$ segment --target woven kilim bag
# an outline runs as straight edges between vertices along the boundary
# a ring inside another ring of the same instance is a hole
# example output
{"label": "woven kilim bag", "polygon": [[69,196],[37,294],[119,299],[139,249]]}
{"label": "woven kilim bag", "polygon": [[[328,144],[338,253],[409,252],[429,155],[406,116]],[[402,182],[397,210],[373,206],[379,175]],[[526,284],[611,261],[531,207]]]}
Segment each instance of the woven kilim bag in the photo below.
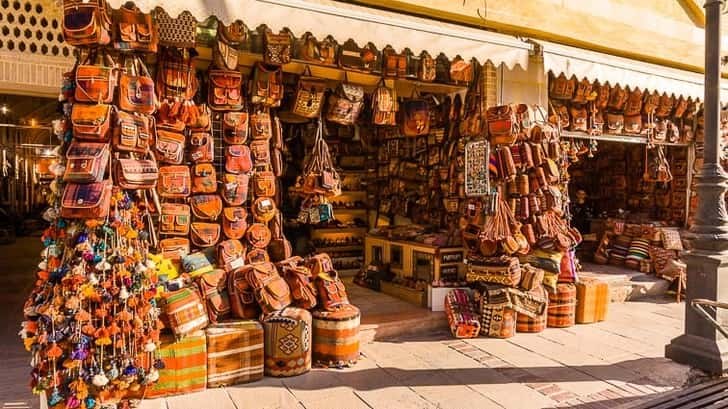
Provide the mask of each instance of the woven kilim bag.
{"label": "woven kilim bag", "polygon": [[576,288],[574,284],[561,283],[557,285],[556,292],[549,291],[549,302],[547,323],[548,327],[561,328],[571,327],[575,325],[576,305]]}
{"label": "woven kilim bag", "polygon": [[462,289],[456,289],[447,293],[444,303],[444,308],[452,335],[456,338],[473,338],[478,336],[481,327],[479,314],[475,310],[473,299],[467,291]]}
{"label": "woven kilim bag", "polygon": [[359,346],[360,310],[352,305],[346,304],[334,311],[316,310],[312,312],[313,320],[312,324],[313,330],[313,360],[315,365],[325,367],[335,367],[339,368],[354,365],[359,359]]}
{"label": "woven kilim bag", "polygon": [[474,261],[468,265],[467,282],[482,282],[506,285],[513,287],[517,286],[521,279],[521,268],[518,258],[512,257],[492,257]]}
{"label": "woven kilim bag", "polygon": [[287,377],[299,375],[307,372],[311,369],[312,347],[312,316],[308,311],[298,308],[289,307],[282,310],[273,312],[265,316],[262,321],[264,326],[265,368],[265,375],[277,377]]}
{"label": "woven kilim bag", "polygon": [[169,320],[169,324],[173,332],[179,336],[184,336],[196,330],[204,329],[209,323],[208,316],[201,300],[198,292],[191,288],[183,288],[177,291],[166,293],[162,295],[163,310]]}
{"label": "woven kilim bag", "polygon": [[[516,331],[523,333],[540,333],[547,327],[548,305],[547,301],[546,307],[541,314],[535,317],[520,313],[517,314],[517,318]],[[540,296],[548,300],[548,294],[546,290],[543,286],[540,286],[531,291],[532,294],[540,294]]]}
{"label": "woven kilim bag", "polygon": [[264,358],[264,342],[263,327],[259,322],[251,320],[227,322],[210,326],[206,329],[207,343],[207,370],[208,374],[207,385],[209,388],[256,381],[263,378]]}
{"label": "woven kilim bag", "polygon": [[544,275],[544,270],[530,266],[529,264],[523,264],[521,271],[521,281],[519,286],[526,291],[530,291],[535,289],[541,286],[543,281]]}
{"label": "woven kilim bag", "polygon": [[203,331],[195,331],[179,341],[175,340],[173,336],[163,335],[161,339],[161,346],[154,354],[162,360],[164,367],[159,370],[159,380],[151,386],[139,392],[146,398],[154,398],[187,393],[204,390],[207,382],[207,344],[205,335]]}
{"label": "woven kilim bag", "polygon": [[481,335],[496,338],[509,338],[515,335],[516,327],[516,313],[507,303],[497,304],[491,304],[485,303],[481,298]]}

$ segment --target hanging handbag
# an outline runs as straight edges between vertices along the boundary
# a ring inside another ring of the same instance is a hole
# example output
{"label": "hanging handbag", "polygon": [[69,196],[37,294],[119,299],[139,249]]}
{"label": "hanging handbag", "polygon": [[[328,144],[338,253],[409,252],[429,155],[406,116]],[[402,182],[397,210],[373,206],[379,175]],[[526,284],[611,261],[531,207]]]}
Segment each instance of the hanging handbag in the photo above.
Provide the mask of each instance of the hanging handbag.
{"label": "hanging handbag", "polygon": [[429,107],[426,101],[422,99],[412,99],[404,102],[403,105],[403,112],[402,133],[406,136],[419,136],[429,134],[430,127],[429,123],[430,119]]}
{"label": "hanging handbag", "polygon": [[625,117],[632,116],[640,115],[642,108],[643,92],[639,88],[635,88],[635,89],[628,93],[628,97],[624,107],[623,113]]}
{"label": "hanging handbag", "polygon": [[273,199],[268,197],[258,197],[251,206],[251,212],[255,221],[262,223],[267,223],[273,219],[278,212],[275,203]]}
{"label": "hanging handbag", "polygon": [[375,125],[390,126],[396,125],[396,116],[398,108],[397,98],[395,89],[387,87],[383,79],[382,79],[372,96],[372,110],[373,122]]}
{"label": "hanging handbag", "polygon": [[186,139],[184,134],[171,131],[157,127],[157,136],[154,149],[156,157],[159,162],[177,165],[183,163]]}
{"label": "hanging handbag", "polygon": [[250,151],[253,163],[253,166],[266,166],[270,164],[270,144],[268,140],[253,140],[250,144]]}
{"label": "hanging handbag", "polygon": [[458,83],[468,83],[473,80],[474,68],[472,62],[466,62],[465,60],[458,56],[451,62],[449,75],[450,81]]}
{"label": "hanging handbag", "polygon": [[564,100],[572,100],[576,87],[576,78],[573,77],[568,80],[564,73],[562,73],[556,77],[551,76],[549,83],[549,97],[553,99]]}
{"label": "hanging handbag", "polygon": [[252,288],[256,299],[264,314],[266,314],[283,309],[288,306],[291,302],[290,290],[287,283],[280,276],[274,264],[267,262],[249,265],[245,267],[245,277]]}
{"label": "hanging handbag", "polygon": [[242,83],[242,73],[238,71],[234,71],[217,69],[210,69],[208,74],[209,78],[208,103],[210,109],[220,111],[238,111],[243,108]]}
{"label": "hanging handbag", "polygon": [[279,66],[267,66],[261,63],[256,63],[253,72],[253,77],[250,86],[250,98],[252,104],[261,105],[268,107],[279,107],[283,97],[284,89],[282,74],[282,68]]}
{"label": "hanging handbag", "polygon": [[264,111],[258,111],[251,116],[251,128],[252,136],[253,140],[263,140],[268,141],[272,138],[273,132],[272,128],[271,117],[269,113]]}
{"label": "hanging handbag", "polygon": [[297,85],[292,111],[293,114],[306,118],[315,118],[319,117],[322,108],[324,97],[327,87],[326,81],[322,79],[316,78],[311,76],[310,68],[306,66],[303,76],[300,77]]}
{"label": "hanging handbag", "polygon": [[328,99],[328,108],[326,118],[328,121],[343,125],[352,125],[356,122],[363,107],[364,89],[360,86],[350,84],[343,82],[339,86],[334,94],[330,95]]}
{"label": "hanging handbag", "polygon": [[624,118],[623,132],[627,134],[632,134],[639,135],[642,130],[642,115],[638,114],[630,116],[625,115]]}
{"label": "hanging handbag", "polygon": [[508,105],[502,105],[488,108],[486,113],[488,128],[488,135],[491,145],[509,145],[515,143],[517,138],[516,132],[514,132],[516,124],[516,118],[512,106]]}
{"label": "hanging handbag", "polygon": [[118,186],[124,189],[155,189],[159,177],[159,173],[156,161],[149,159],[117,159],[115,162],[115,181]]}
{"label": "hanging handbag", "polygon": [[595,108],[599,111],[602,112],[607,109],[608,104],[611,92],[611,89],[608,83],[602,84],[595,80],[593,87],[597,94],[596,98],[594,101]]}
{"label": "hanging handbag", "polygon": [[217,265],[224,269],[227,273],[242,267],[246,263],[244,262],[245,256],[245,248],[239,240],[235,239],[229,239],[219,243],[217,249]]}
{"label": "hanging handbag", "polygon": [[[190,253],[190,244],[188,238],[173,237],[160,240],[159,249],[163,258],[173,260],[176,262],[180,262],[182,258]],[[185,237],[188,233],[184,233]],[[189,210],[187,214],[189,215]]]}
{"label": "hanging handbag", "polygon": [[101,182],[104,178],[110,155],[109,145],[106,143],[94,143],[73,141],[70,145],[66,153],[67,162],[63,178],[63,182],[80,183],[96,183]]}
{"label": "hanging handbag", "polygon": [[656,91],[652,91],[654,92],[649,92],[645,93],[644,100],[643,109],[643,113],[647,115],[654,115],[659,105],[660,101],[660,94]]}
{"label": "hanging handbag", "polygon": [[255,197],[266,197],[273,198],[276,194],[276,177],[274,173],[268,169],[260,169],[255,172],[253,176],[253,192]]}
{"label": "hanging handbag", "polygon": [[184,198],[190,195],[191,191],[191,176],[189,167],[182,165],[171,165],[169,166],[163,166],[159,168],[159,178],[157,188],[159,196],[165,198]]}
{"label": "hanging handbag", "polygon": [[312,151],[304,165],[302,174],[303,184],[303,192],[309,194],[321,194],[329,197],[338,196],[341,192],[341,179],[332,162],[328,147],[323,137],[323,128],[322,121],[319,122]]}
{"label": "hanging handbag", "polygon": [[190,239],[195,246],[202,248],[211,247],[217,244],[220,238],[221,226],[216,223],[193,222],[190,227]]}
{"label": "hanging handbag", "polygon": [[185,204],[167,203],[162,203],[160,213],[160,233],[166,235],[175,235],[186,236],[189,234],[191,219],[190,206]]}
{"label": "hanging handbag", "polygon": [[264,249],[268,246],[270,242],[272,237],[271,232],[268,227],[264,224],[260,223],[254,223],[248,227],[246,234],[246,238],[249,244],[255,248]]}
{"label": "hanging handbag", "polygon": [[114,94],[117,85],[118,77],[118,68],[109,54],[103,52],[102,65],[95,64],[97,56],[93,51],[84,62],[76,67],[75,72],[75,79],[74,102],[80,102],[96,104],[109,104],[113,102]]}
{"label": "hanging handbag", "polygon": [[303,265],[303,258],[295,256],[280,261],[276,264],[281,274],[289,286],[293,301],[297,307],[305,309],[313,309],[317,304],[317,297],[316,288],[313,282],[313,278],[310,270]]}
{"label": "hanging handbag", "polygon": [[237,318],[250,319],[258,319],[260,315],[260,308],[255,299],[252,288],[246,278],[246,271],[242,269],[228,273],[228,282],[227,286],[230,299],[233,316]]}
{"label": "hanging handbag", "polygon": [[108,6],[105,0],[63,0],[63,15],[62,28],[64,41],[73,46],[102,46],[110,43],[111,19],[109,13]]}
{"label": "hanging handbag", "polygon": [[159,45],[171,47],[184,48],[195,48],[196,36],[197,20],[189,11],[185,11],[175,18],[173,18],[164,10],[159,6],[153,12],[153,19],[158,29],[159,41]]}
{"label": "hanging handbag", "polygon": [[189,155],[190,161],[194,163],[209,162],[214,162],[214,140],[212,136],[209,132],[202,131],[192,131],[189,138],[190,149],[189,150]]}
{"label": "hanging handbag", "polygon": [[247,210],[243,207],[227,207],[223,209],[222,228],[223,232],[228,239],[241,239],[245,234],[247,230]]}
{"label": "hanging handbag", "polygon": [[419,68],[417,72],[417,80],[425,82],[431,82],[435,81],[436,77],[436,63],[434,59],[424,50],[420,55],[420,61]]}
{"label": "hanging handbag", "polygon": [[94,142],[107,142],[109,139],[109,132],[111,125],[111,120],[113,105],[101,104],[95,105],[73,104],[71,119],[74,137],[80,140]]}
{"label": "hanging handbag", "polygon": [[231,173],[246,173],[251,171],[253,167],[250,148],[245,145],[228,145],[225,150],[225,171]]}
{"label": "hanging handbag", "polygon": [[236,70],[239,63],[239,52],[238,50],[239,42],[228,42],[225,36],[225,25],[218,23],[217,37],[213,47],[213,63],[218,69]]}
{"label": "hanging handbag", "polygon": [[575,93],[571,101],[573,104],[577,104],[579,105],[587,103],[591,96],[592,90],[592,83],[587,79],[585,78],[578,82]]}
{"label": "hanging handbag", "polygon": [[229,206],[240,206],[247,201],[248,195],[249,175],[244,173],[238,174],[225,173],[223,176],[220,195],[221,195],[225,203]]}
{"label": "hanging handbag", "polygon": [[223,139],[226,144],[244,144],[248,141],[249,123],[249,116],[247,112],[226,112],[223,117],[222,130],[223,128]]}
{"label": "hanging handbag", "polygon": [[217,180],[215,168],[212,163],[202,163],[196,164],[192,167],[192,185],[191,189],[192,193],[206,193],[208,194],[217,192]]}
{"label": "hanging handbag", "polygon": [[335,66],[338,52],[338,46],[334,38],[328,35],[324,40],[319,42],[311,33],[305,33],[301,41],[300,49],[298,58],[305,61],[314,62],[317,64]]}
{"label": "hanging handbag", "polygon": [[186,51],[169,47],[162,50],[158,57],[159,64],[157,69],[156,88],[156,92],[159,99],[178,101],[191,101],[197,92],[199,84],[196,77],[193,63],[193,59]]}
{"label": "hanging handbag", "polygon": [[223,204],[221,198],[216,194],[206,194],[202,195],[195,195],[190,198],[190,204],[192,213],[197,220],[212,221],[217,219],[222,212]]}
{"label": "hanging handbag", "polygon": [[271,231],[272,235],[271,242],[267,249],[270,254],[270,258],[275,261],[279,261],[290,258],[293,253],[293,249],[291,243],[285,236],[283,232],[283,226],[284,224],[282,212],[277,212],[271,222]]}
{"label": "hanging handbag", "polygon": [[116,13],[114,17],[115,27],[114,48],[124,51],[129,50],[153,53],[157,53],[158,39],[157,26],[152,23],[152,18],[151,14],[141,12],[139,8],[135,6],[128,7],[124,4]]}
{"label": "hanging handbag", "polygon": [[606,115],[606,134],[621,134],[624,128],[625,117],[621,114],[614,114],[608,112]]}
{"label": "hanging handbag", "polygon": [[119,80],[119,108],[124,111],[150,115],[154,113],[159,104],[155,91],[155,83],[149,73],[145,64],[136,55],[130,58],[132,64],[128,64],[129,59],[125,60],[125,64],[128,68],[123,71]]}
{"label": "hanging handbag", "polygon": [[405,78],[407,73],[407,56],[403,53],[397,54],[391,46],[387,46],[382,52],[384,62],[383,71],[384,76],[389,77],[396,77]]}
{"label": "hanging handbag", "polygon": [[570,113],[571,117],[570,123],[569,130],[574,131],[586,132],[588,128],[587,117],[587,109],[583,106],[577,107],[573,105],[570,109]]}
{"label": "hanging handbag", "polygon": [[146,153],[150,146],[150,144],[154,139],[154,126],[152,118],[144,115],[127,113],[119,110],[116,114],[116,120],[113,132],[113,142],[115,150],[126,152],[132,152],[142,154]]}
{"label": "hanging handbag", "polygon": [[227,290],[227,272],[219,268],[198,277],[197,282],[201,298],[204,301],[209,320],[212,324],[216,324],[217,322],[227,318],[231,315],[231,309],[230,302]]}
{"label": "hanging handbag", "polygon": [[629,97],[627,91],[618,84],[615,87],[611,88],[609,100],[607,107],[611,110],[618,111],[622,111]]}
{"label": "hanging handbag", "polygon": [[104,218],[108,215],[110,207],[112,189],[113,185],[109,179],[100,182],[88,184],[80,184],[70,183],[66,185],[61,201],[61,217],[69,219],[91,219]]}
{"label": "hanging handbag", "polygon": [[265,32],[264,39],[264,51],[263,56],[265,63],[275,65],[281,65],[289,63],[291,61],[292,47],[292,40],[291,36],[288,32],[282,31],[278,34],[274,34],[270,32]]}
{"label": "hanging handbag", "polygon": [[663,93],[660,97],[659,104],[655,112],[655,116],[661,119],[669,117],[673,110],[675,104],[675,100],[674,96],[668,95],[667,93]]}

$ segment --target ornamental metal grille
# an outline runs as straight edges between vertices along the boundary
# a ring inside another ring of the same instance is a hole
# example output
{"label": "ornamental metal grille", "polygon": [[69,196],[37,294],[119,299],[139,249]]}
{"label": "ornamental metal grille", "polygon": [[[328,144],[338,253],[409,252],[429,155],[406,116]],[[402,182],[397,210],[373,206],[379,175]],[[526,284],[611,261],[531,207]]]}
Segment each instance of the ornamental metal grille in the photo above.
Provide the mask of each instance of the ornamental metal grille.
{"label": "ornamental metal grille", "polygon": [[49,1],[32,1],[0,0],[0,50],[21,52],[42,55],[65,57],[72,57],[72,48],[64,43],[61,26],[62,15],[59,6]]}

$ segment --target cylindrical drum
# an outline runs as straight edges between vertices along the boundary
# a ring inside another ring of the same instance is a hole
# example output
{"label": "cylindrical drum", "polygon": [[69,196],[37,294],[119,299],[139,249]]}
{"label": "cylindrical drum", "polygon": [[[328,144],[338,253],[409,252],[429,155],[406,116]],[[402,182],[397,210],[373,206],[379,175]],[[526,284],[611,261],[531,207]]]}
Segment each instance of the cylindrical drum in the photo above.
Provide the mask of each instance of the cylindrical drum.
{"label": "cylindrical drum", "polygon": [[289,307],[282,310],[273,312],[265,316],[262,321],[264,328],[265,370],[265,375],[277,377],[287,377],[299,375],[307,372],[311,369],[312,345],[312,316],[308,311],[299,308]]}
{"label": "cylindrical drum", "polygon": [[352,305],[345,305],[335,311],[317,310],[312,312],[313,320],[313,360],[315,365],[327,367],[343,367],[355,364],[359,357],[359,344],[360,310]]}
{"label": "cylindrical drum", "polygon": [[[518,313],[517,316],[516,331],[519,333],[541,333],[547,326],[547,319],[549,308],[548,310],[548,303],[542,314],[534,318],[530,317],[526,314]],[[531,291],[534,292],[539,292],[544,298],[548,299],[547,293],[544,287],[540,286]]]}
{"label": "cylindrical drum", "polygon": [[574,284],[568,283],[562,283],[557,285],[556,293],[549,289],[549,302],[547,323],[548,327],[563,328],[570,327],[575,325],[576,306],[576,288]]}
{"label": "cylindrical drum", "polygon": [[259,322],[251,320],[224,322],[212,325],[206,329],[207,341],[207,387],[210,388],[256,381],[263,378],[263,358],[264,354],[263,327]]}

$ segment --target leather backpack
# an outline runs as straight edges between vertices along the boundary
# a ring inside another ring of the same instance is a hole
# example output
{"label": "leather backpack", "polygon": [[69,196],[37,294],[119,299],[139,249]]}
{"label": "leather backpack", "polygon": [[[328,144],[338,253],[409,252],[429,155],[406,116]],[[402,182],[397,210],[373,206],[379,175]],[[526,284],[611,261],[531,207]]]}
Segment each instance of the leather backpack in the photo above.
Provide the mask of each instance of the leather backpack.
{"label": "leather backpack", "polygon": [[308,76],[304,76],[300,77],[297,86],[293,105],[291,112],[296,115],[306,118],[315,118],[319,117],[323,105],[324,97],[327,87],[326,81],[321,79],[310,76],[310,70],[307,65]]}
{"label": "leather backpack", "polygon": [[264,34],[264,51],[263,56],[265,63],[273,65],[281,65],[289,63],[291,61],[292,53],[292,39],[290,33],[282,31],[278,34],[266,31]]}
{"label": "leather backpack", "polygon": [[339,48],[335,40],[332,36],[327,36],[324,40],[318,41],[311,33],[305,33],[301,41],[300,50],[298,54],[298,58],[318,64],[331,66],[335,66],[337,61],[338,49]]}
{"label": "leather backpack", "polygon": [[216,220],[222,212],[223,204],[219,195],[215,194],[204,194],[200,195],[195,195],[190,198],[190,204],[193,215],[199,220],[212,221]]}
{"label": "leather backpack", "polygon": [[343,283],[338,276],[338,272],[333,268],[333,264],[329,256],[325,253],[321,253],[309,259],[307,264],[314,277],[321,307],[326,310],[332,311],[341,306],[349,303],[345,287]]}
{"label": "leather backpack", "polygon": [[352,125],[356,122],[363,107],[364,90],[361,86],[350,84],[343,82],[339,86],[334,94],[330,95],[328,99],[328,108],[326,116],[326,120],[342,125]]}
{"label": "leather backpack", "polygon": [[430,128],[430,115],[428,103],[423,99],[412,99],[405,101],[402,105],[402,110],[403,114],[402,127],[401,131],[406,136],[419,136],[429,134]]}
{"label": "leather backpack", "polygon": [[96,183],[101,182],[104,178],[109,161],[110,155],[110,149],[108,143],[99,143],[83,142],[73,141],[66,152],[67,165],[63,177],[64,182],[81,183]]}
{"label": "leather backpack", "polygon": [[249,175],[244,173],[236,174],[226,173],[223,175],[220,194],[227,206],[241,206],[248,200]]}
{"label": "leather backpack", "polygon": [[210,69],[208,74],[209,78],[208,103],[210,109],[220,111],[240,111],[243,107],[242,84],[242,73],[238,71],[215,69]]}
{"label": "leather backpack", "polygon": [[375,125],[390,126],[396,125],[396,117],[398,109],[397,96],[394,88],[387,87],[383,79],[381,80],[379,85],[374,92],[372,96],[372,110],[373,122]]}
{"label": "leather backpack", "polygon": [[71,122],[73,126],[73,136],[80,140],[92,142],[107,142],[109,139],[109,135],[111,127],[113,106],[105,104],[90,105],[78,104],[74,104],[72,109],[71,118]]}
{"label": "leather backpack", "polygon": [[246,112],[226,112],[223,117],[222,125],[223,133],[223,139],[225,143],[235,145],[244,144],[248,141],[249,127],[249,114]]}
{"label": "leather backpack", "polygon": [[154,113],[159,105],[155,90],[155,83],[150,75],[146,66],[139,57],[133,56],[125,61],[126,68],[122,73],[119,80],[119,108],[124,111],[150,115]]}
{"label": "leather backpack", "polygon": [[553,99],[564,100],[571,100],[574,95],[576,87],[576,80],[574,77],[570,78],[566,77],[562,72],[559,76],[555,77],[551,77],[549,84],[549,97]]}
{"label": "leather backpack", "polygon": [[171,235],[187,236],[189,233],[191,221],[190,205],[173,203],[162,203],[160,211],[160,234]]}
{"label": "leather backpack", "polygon": [[65,0],[63,3],[63,9],[64,17],[62,21],[62,26],[64,41],[73,46],[102,46],[110,43],[111,19],[109,12],[108,6],[105,0]]}
{"label": "leather backpack", "polygon": [[214,324],[222,320],[230,317],[231,313],[231,306],[227,288],[227,273],[221,269],[215,269],[210,272],[205,273],[199,276],[197,280],[197,286],[199,290],[201,298],[205,305],[209,320]]}
{"label": "leather backpack", "polygon": [[190,225],[190,239],[195,246],[202,248],[211,247],[217,244],[220,238],[221,227],[218,223],[195,222]]}
{"label": "leather backpack", "polygon": [[230,272],[243,267],[245,258],[245,248],[239,240],[235,239],[228,239],[218,244],[217,253],[217,264],[227,272]]}
{"label": "leather backpack", "polygon": [[175,128],[157,125],[156,134],[157,137],[155,143],[154,152],[158,161],[164,163],[175,165],[179,165],[183,163],[186,143],[186,139],[183,133],[184,129],[184,124],[180,123],[181,128],[173,129]]}
{"label": "leather backpack", "polygon": [[223,209],[222,222],[223,234],[229,239],[241,239],[245,234],[248,228],[247,221],[247,210],[243,207],[227,207]]}
{"label": "leather backpack", "polygon": [[263,313],[266,314],[285,308],[291,304],[291,297],[290,290],[286,281],[281,278],[274,264],[269,262],[264,262],[245,266],[244,269],[246,279],[252,288],[256,299]]}
{"label": "leather backpack", "polygon": [[191,176],[189,167],[182,165],[171,165],[169,166],[163,166],[159,168],[159,177],[157,189],[159,196],[165,198],[184,198],[189,196],[191,192]]}
{"label": "leather backpack", "polygon": [[238,174],[243,173],[248,173],[253,169],[253,165],[251,155],[251,151],[249,147],[245,145],[228,145],[225,150],[225,168],[226,172]]}
{"label": "leather backpack", "polygon": [[157,69],[156,86],[156,91],[157,95],[160,100],[183,101],[191,101],[197,92],[199,84],[195,74],[193,59],[186,51],[174,48],[163,48],[158,57],[159,64]]}
{"label": "leather backpack", "polygon": [[116,159],[114,171],[116,184],[123,189],[155,189],[159,177],[159,173],[156,161],[152,159]]}
{"label": "leather backpack", "polygon": [[275,216],[270,223],[271,235],[271,242],[268,247],[268,251],[270,254],[270,258],[274,261],[279,261],[287,259],[291,257],[293,253],[291,242],[285,237],[283,230],[283,216],[282,212],[277,212]]}
{"label": "leather backpack", "polygon": [[148,13],[143,13],[137,6],[128,7],[124,4],[116,13],[114,17],[115,26],[114,47],[120,50],[129,50],[156,53],[159,39],[156,25],[152,21],[152,16]]}
{"label": "leather backpack", "polygon": [[209,163],[201,163],[193,166],[192,169],[192,188],[191,186],[192,193],[213,193],[217,192],[217,181],[216,172],[213,164]]}
{"label": "leather backpack", "polygon": [[92,52],[84,62],[76,67],[74,76],[75,80],[74,101],[79,102],[97,104],[103,103],[108,104],[112,103],[114,98],[114,92],[117,86],[118,76],[118,68],[110,55],[106,53],[103,53],[101,65],[97,64],[98,54]]}
{"label": "leather backpack", "polygon": [[213,162],[214,160],[214,140],[211,134],[207,131],[193,130],[189,136],[189,160],[194,163]]}
{"label": "leather backpack", "polygon": [[314,308],[317,304],[317,297],[316,288],[313,282],[313,278],[309,269],[303,265],[303,259],[298,256],[294,256],[281,261],[276,264],[281,274],[289,286],[294,303],[298,308],[309,309]]}
{"label": "leather backpack", "polygon": [[250,87],[250,99],[252,104],[259,104],[268,107],[279,107],[283,97],[284,87],[281,67],[277,66],[270,66],[260,63],[256,63],[253,72],[253,76]]}
{"label": "leather backpack", "polygon": [[233,314],[236,318],[249,319],[258,319],[260,314],[260,307],[256,301],[253,288],[249,283],[246,277],[246,269],[238,269],[228,273],[228,286],[227,284],[231,307]]}
{"label": "leather backpack", "polygon": [[642,108],[643,92],[638,88],[636,88],[630,92],[629,92],[627,100],[625,104],[623,113],[626,117],[631,116],[640,115]]}
{"label": "leather backpack", "polygon": [[517,120],[512,105],[502,105],[488,108],[486,113],[488,128],[488,134],[491,144],[496,145],[504,144],[509,145],[515,143],[518,134],[515,132]]}
{"label": "leather backpack", "polygon": [[150,144],[155,140],[154,135],[154,125],[152,117],[144,115],[127,113],[119,110],[116,114],[116,120],[114,124],[113,137],[114,148],[119,151],[143,154],[150,148]]}

